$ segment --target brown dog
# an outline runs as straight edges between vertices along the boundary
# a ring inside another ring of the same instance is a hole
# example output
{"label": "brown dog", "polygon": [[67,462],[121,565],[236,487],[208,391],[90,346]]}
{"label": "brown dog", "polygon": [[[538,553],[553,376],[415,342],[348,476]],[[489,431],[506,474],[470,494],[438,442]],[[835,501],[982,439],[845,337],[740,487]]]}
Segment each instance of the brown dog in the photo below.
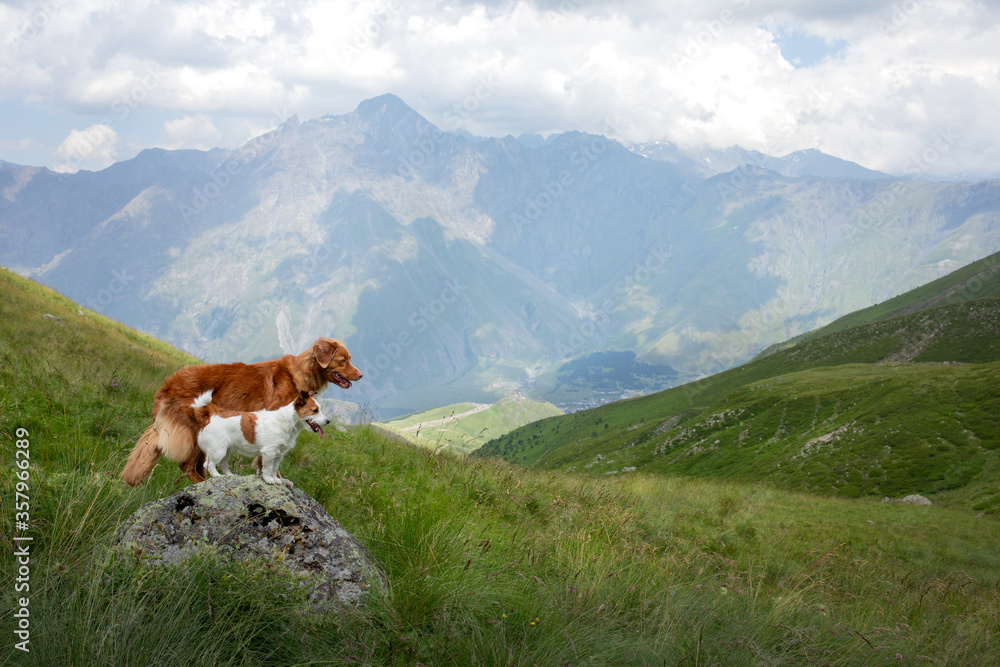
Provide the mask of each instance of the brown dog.
{"label": "brown dog", "polygon": [[204,391],[213,390],[213,402],[220,408],[243,412],[277,409],[288,404],[303,392],[322,392],[330,381],[345,389],[364,375],[351,364],[351,355],[342,342],[321,337],[307,350],[298,355],[287,355],[278,359],[249,364],[239,363],[192,366],[181,369],[170,376],[154,397],[153,423],[143,434],[133,449],[122,474],[126,483],[133,487],[146,479],[162,454],[178,462],[182,471],[195,483],[205,480],[205,455],[197,445],[198,424],[190,404]]}

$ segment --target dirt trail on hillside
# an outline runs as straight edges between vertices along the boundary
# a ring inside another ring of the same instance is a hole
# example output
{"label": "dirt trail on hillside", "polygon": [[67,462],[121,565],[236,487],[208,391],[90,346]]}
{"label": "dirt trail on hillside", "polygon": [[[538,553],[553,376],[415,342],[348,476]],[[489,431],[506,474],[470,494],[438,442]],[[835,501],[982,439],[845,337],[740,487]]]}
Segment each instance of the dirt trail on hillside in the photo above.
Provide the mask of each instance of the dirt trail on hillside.
{"label": "dirt trail on hillside", "polygon": [[407,432],[414,431],[423,428],[433,427],[442,425],[454,420],[456,421],[466,417],[483,411],[491,407],[489,404],[480,404],[474,409],[461,413],[449,416],[441,419],[425,422],[412,426],[401,429],[402,431]]}

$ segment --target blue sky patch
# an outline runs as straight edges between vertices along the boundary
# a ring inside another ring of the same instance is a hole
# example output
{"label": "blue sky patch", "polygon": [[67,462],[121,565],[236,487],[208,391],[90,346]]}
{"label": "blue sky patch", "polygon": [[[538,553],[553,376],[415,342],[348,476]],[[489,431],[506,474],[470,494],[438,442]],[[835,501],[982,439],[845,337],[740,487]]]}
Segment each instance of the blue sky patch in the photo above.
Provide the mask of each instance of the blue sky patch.
{"label": "blue sky patch", "polygon": [[783,57],[796,68],[805,68],[813,66],[829,56],[838,56],[847,45],[845,40],[837,40],[828,44],[823,38],[812,35],[800,29],[784,26],[774,34],[774,38],[781,51]]}

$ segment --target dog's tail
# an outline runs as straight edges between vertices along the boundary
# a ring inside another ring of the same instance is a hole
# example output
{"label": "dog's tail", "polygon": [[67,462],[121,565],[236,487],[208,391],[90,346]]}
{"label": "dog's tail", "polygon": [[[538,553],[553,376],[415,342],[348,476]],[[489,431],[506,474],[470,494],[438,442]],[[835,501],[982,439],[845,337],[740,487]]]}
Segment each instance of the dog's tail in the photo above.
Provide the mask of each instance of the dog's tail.
{"label": "dog's tail", "polygon": [[190,407],[195,408],[203,408],[207,406],[211,401],[214,391],[215,390],[209,389],[204,392],[197,397]]}
{"label": "dog's tail", "polygon": [[128,485],[134,487],[144,480],[155,466],[161,455],[159,444],[160,435],[157,430],[157,422],[153,423],[143,434],[133,448],[122,474],[123,479]]}
{"label": "dog's tail", "polygon": [[209,405],[211,402],[214,391],[210,389],[200,394],[190,406],[194,411],[195,419],[200,429],[204,428],[207,424],[211,417]]}
{"label": "dog's tail", "polygon": [[[170,459],[181,463],[183,471],[194,481],[203,480],[198,467],[203,456],[196,444],[197,431],[192,429],[188,418],[183,415],[183,410],[178,403],[166,402],[157,406],[153,424],[142,434],[131,453],[122,474],[124,481],[134,487],[143,481],[155,467],[160,457],[165,455]],[[207,398],[206,402],[210,402],[212,391],[201,394],[194,404]],[[194,411],[200,417],[200,413],[207,413],[208,407],[195,407]]]}

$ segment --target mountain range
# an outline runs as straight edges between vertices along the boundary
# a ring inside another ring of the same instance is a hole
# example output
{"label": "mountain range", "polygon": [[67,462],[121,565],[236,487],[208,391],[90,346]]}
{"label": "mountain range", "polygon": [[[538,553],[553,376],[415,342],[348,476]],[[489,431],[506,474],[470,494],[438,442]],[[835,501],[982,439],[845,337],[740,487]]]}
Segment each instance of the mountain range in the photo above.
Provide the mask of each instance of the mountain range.
{"label": "mountain range", "polygon": [[148,150],[102,171],[70,174],[0,162],[0,264],[55,288],[71,298],[209,361],[249,361],[302,350],[320,334],[343,338],[367,377],[342,397],[376,406],[384,417],[464,401],[488,403],[517,390],[539,397],[558,393],[564,363],[599,352],[631,351],[674,383],[732,368],[775,344],[939,277],[1000,248],[1000,181],[945,183],[893,178],[812,150],[776,158],[741,150],[691,152],[666,144],[627,146],[604,136],[571,132],[545,138],[476,138],[440,130],[391,94],[365,101],[350,113],[299,122],[296,118],[234,150]]}
{"label": "mountain range", "polygon": [[808,149],[794,152],[782,157],[773,157],[759,151],[748,150],[738,146],[722,149],[681,147],[670,142],[656,142],[644,144],[629,144],[630,150],[651,159],[669,162],[708,178],[736,170],[749,165],[792,178],[807,176],[823,178],[843,178],[859,180],[875,180],[892,179],[890,175],[863,167],[859,165],[824,153],[816,149]]}

